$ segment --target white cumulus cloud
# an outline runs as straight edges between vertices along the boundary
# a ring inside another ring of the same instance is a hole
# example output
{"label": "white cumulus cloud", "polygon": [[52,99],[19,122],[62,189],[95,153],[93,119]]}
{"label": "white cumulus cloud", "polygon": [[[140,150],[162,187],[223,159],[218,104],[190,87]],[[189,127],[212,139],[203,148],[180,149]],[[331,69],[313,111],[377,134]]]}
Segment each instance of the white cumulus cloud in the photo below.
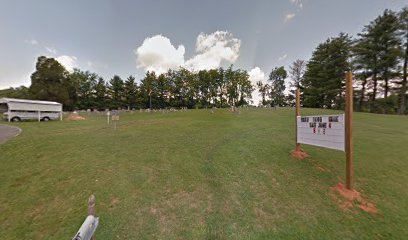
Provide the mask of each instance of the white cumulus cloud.
{"label": "white cumulus cloud", "polygon": [[240,39],[234,38],[232,34],[226,31],[217,31],[210,34],[200,33],[198,37],[196,43],[196,49],[197,55],[193,56],[190,60],[186,61],[185,66],[190,69],[198,70],[218,68],[223,60],[224,61],[231,63],[235,62],[239,56],[239,51],[241,43]]}
{"label": "white cumulus cloud", "polygon": [[259,81],[263,82],[265,85],[267,82],[267,81],[265,77],[265,73],[258,67],[255,67],[248,72],[249,76],[249,80],[250,80],[255,89],[252,93],[252,100],[253,100],[255,105],[258,105],[259,103],[262,99],[258,90],[258,88],[256,84]]}
{"label": "white cumulus cloud", "polygon": [[56,58],[55,58],[59,63],[65,67],[67,71],[72,72],[74,68],[78,67],[77,61],[77,57],[73,56],[63,55]]}
{"label": "white cumulus cloud", "polygon": [[147,71],[154,71],[158,73],[162,73],[170,69],[179,67],[184,64],[184,57],[185,49],[183,45],[179,45],[177,48],[173,46],[169,39],[161,35],[157,35],[150,38],[146,38],[143,42],[141,46],[134,51],[137,57],[137,68],[143,68]]}
{"label": "white cumulus cloud", "polygon": [[196,43],[196,54],[189,60],[184,59],[185,49],[183,45],[175,47],[167,37],[161,35],[157,35],[150,38],[146,38],[143,42],[141,46],[137,48],[134,52],[137,58],[137,67],[145,69],[147,71],[153,71],[160,73],[167,71],[169,69],[174,69],[180,67],[185,67],[191,70],[196,70],[211,69],[220,67],[223,61],[233,63],[238,59],[241,41],[233,36],[232,34],[226,31],[217,31],[210,34],[200,33],[197,38]]}

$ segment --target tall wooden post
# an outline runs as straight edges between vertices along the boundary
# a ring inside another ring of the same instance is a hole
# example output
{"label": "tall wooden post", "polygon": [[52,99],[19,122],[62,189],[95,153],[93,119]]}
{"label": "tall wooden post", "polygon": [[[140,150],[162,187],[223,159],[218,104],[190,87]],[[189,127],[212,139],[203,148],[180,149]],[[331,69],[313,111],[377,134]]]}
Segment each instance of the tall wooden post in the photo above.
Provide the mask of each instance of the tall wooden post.
{"label": "tall wooden post", "polygon": [[353,104],[353,91],[352,72],[348,71],[346,74],[346,94],[345,98],[346,102],[345,119],[345,139],[346,161],[346,188],[350,190],[352,189],[353,167],[353,159],[352,130],[352,126]]}
{"label": "tall wooden post", "polygon": [[300,93],[299,89],[296,89],[296,112],[295,121],[296,135],[295,139],[296,143],[295,141],[296,146],[295,147],[295,151],[301,151],[300,146],[300,145],[297,140],[297,118],[300,114]]}

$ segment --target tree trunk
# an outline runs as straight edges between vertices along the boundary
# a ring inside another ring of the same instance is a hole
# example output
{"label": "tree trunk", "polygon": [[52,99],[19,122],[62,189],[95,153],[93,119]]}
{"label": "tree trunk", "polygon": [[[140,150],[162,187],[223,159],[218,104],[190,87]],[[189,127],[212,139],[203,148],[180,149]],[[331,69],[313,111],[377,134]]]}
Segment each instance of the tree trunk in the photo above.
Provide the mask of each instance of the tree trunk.
{"label": "tree trunk", "polygon": [[364,100],[365,92],[365,88],[367,83],[367,79],[364,77],[362,85],[362,86],[359,102],[359,111],[362,111],[362,107]]}
{"label": "tree trunk", "polygon": [[387,98],[388,96],[388,92],[389,88],[388,84],[389,80],[387,74],[384,80],[385,81],[385,85],[384,98]]}
{"label": "tree trunk", "polygon": [[373,78],[373,90],[372,101],[375,101],[376,100],[377,88],[377,71],[378,70],[374,69]]}
{"label": "tree trunk", "polygon": [[377,88],[377,57],[375,57],[374,60],[373,79],[372,77],[373,81],[373,92],[372,101],[374,102],[376,100]]}
{"label": "tree trunk", "polygon": [[400,114],[404,114],[406,110],[406,105],[407,97],[406,99],[407,85],[407,78],[408,52],[408,34],[405,48],[405,52],[403,68],[403,76],[402,85],[400,91],[400,107],[399,112]]}

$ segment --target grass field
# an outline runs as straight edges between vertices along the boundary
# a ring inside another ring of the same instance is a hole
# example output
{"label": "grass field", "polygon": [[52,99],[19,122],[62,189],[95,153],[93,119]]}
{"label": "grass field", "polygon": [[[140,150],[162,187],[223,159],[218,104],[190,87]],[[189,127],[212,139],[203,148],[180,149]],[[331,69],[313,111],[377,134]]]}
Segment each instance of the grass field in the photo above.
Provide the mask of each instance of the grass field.
{"label": "grass field", "polygon": [[[122,114],[117,130],[106,124],[105,117],[90,116],[84,121],[23,122],[11,124],[23,128],[22,135],[0,146],[0,232],[3,239],[71,239],[84,220],[87,210],[87,200],[90,194],[96,195],[96,212],[100,219],[96,239],[407,239],[408,232],[408,117],[356,113],[354,117],[355,187],[367,199],[374,203],[380,212],[370,215],[358,208],[344,209],[334,200],[331,188],[339,182],[344,182],[345,166],[344,152],[308,146],[303,147],[310,157],[303,161],[294,159],[288,154],[294,148],[294,111],[290,109],[251,109],[236,115],[226,110],[218,110],[213,114],[205,110],[194,110],[164,114],[139,112]],[[303,109],[302,114],[332,114],[336,111]]]}

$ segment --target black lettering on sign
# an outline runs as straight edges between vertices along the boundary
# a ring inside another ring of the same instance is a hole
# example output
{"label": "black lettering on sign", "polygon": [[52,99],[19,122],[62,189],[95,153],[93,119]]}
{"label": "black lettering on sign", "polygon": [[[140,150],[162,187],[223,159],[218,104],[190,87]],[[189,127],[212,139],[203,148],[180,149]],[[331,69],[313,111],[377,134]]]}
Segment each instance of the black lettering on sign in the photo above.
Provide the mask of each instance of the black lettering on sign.
{"label": "black lettering on sign", "polygon": [[316,123],[314,121],[313,123],[309,123],[309,127],[311,128],[315,128],[316,127]]}
{"label": "black lettering on sign", "polygon": [[322,122],[322,117],[313,117],[313,122]]}
{"label": "black lettering on sign", "polygon": [[321,128],[327,128],[327,123],[319,123],[318,127]]}
{"label": "black lettering on sign", "polygon": [[309,118],[307,117],[301,117],[301,122],[309,122]]}
{"label": "black lettering on sign", "polygon": [[329,122],[339,122],[339,119],[338,118],[340,117],[336,116],[329,116]]}

